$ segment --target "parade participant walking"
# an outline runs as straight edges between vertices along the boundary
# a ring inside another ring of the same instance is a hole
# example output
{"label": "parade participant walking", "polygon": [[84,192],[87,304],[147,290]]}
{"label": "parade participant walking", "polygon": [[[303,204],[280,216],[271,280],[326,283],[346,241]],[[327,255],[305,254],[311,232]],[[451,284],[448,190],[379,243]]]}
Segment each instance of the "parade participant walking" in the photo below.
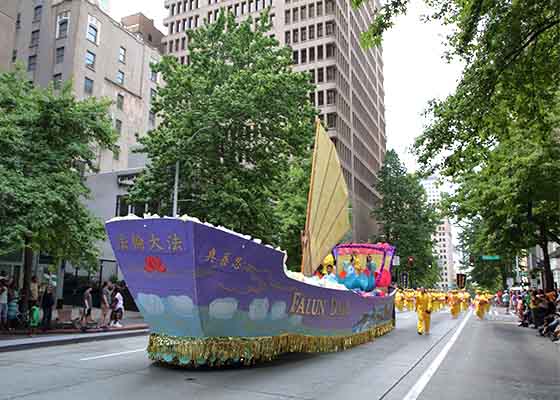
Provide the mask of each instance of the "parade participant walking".
{"label": "parade participant walking", "polygon": [[416,294],[416,299],[415,307],[417,314],[418,318],[417,329],[419,335],[425,334],[429,334],[430,328],[431,317],[432,307],[432,299],[431,295],[427,292],[425,288],[420,288]]}
{"label": "parade participant walking", "polygon": [[452,316],[453,319],[456,319],[460,313],[461,301],[457,292],[457,291],[453,290],[448,293],[448,303],[450,308],[450,312]]}
{"label": "parade participant walking", "polygon": [[474,302],[475,306],[475,313],[480,320],[483,320],[487,311],[489,303],[489,300],[486,295],[480,292],[477,292]]}

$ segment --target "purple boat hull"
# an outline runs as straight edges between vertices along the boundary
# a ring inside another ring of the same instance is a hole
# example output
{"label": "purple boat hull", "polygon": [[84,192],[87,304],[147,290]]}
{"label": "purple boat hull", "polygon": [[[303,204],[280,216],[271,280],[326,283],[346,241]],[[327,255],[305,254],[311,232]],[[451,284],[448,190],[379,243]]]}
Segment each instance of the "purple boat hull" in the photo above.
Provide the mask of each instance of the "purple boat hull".
{"label": "purple boat hull", "polygon": [[288,278],[283,271],[285,253],[233,233],[200,223],[169,218],[125,220],[108,222],[106,228],[120,268],[139,309],[154,334],[197,339],[221,337],[253,338],[293,334],[309,336],[350,336],[369,331],[379,326],[386,326],[393,321],[394,297],[363,297],[356,293],[313,286]]}

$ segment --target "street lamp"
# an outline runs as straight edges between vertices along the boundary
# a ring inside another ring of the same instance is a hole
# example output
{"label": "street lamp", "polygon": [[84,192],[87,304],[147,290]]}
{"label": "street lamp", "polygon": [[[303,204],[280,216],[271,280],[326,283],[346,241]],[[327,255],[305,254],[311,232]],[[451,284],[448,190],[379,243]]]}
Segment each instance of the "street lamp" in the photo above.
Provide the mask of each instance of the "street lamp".
{"label": "street lamp", "polygon": [[[181,161],[177,160],[175,166],[174,188],[173,195],[173,211],[172,215],[176,218],[178,211],[178,194],[179,178],[180,162]],[[197,135],[200,132],[211,128],[213,127],[203,127],[195,132],[185,143],[185,145],[189,144]]]}

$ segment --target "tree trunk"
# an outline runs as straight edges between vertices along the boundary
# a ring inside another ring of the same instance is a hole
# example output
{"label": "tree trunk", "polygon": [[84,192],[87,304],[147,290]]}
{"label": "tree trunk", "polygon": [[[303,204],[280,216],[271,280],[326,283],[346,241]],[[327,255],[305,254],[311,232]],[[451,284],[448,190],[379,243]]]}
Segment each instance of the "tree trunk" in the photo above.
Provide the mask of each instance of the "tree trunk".
{"label": "tree trunk", "polygon": [[25,242],[24,257],[24,274],[23,278],[22,299],[22,312],[24,313],[28,310],[29,306],[30,296],[30,285],[32,276],[33,262],[34,253],[30,246],[30,241],[27,237]]}
{"label": "tree trunk", "polygon": [[550,256],[548,250],[548,242],[544,234],[544,239],[540,245],[543,251],[543,278],[544,280],[543,285],[545,292],[548,292],[554,290],[554,282],[552,270],[551,271]]}

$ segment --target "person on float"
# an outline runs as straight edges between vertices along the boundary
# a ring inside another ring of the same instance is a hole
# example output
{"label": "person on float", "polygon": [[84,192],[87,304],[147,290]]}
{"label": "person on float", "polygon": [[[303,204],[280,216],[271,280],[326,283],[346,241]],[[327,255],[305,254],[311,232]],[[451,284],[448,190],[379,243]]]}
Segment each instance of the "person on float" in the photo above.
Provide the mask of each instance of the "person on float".
{"label": "person on float", "polygon": [[432,298],[431,294],[427,292],[425,288],[421,287],[416,294],[415,303],[415,308],[418,316],[417,331],[419,335],[425,334],[428,335],[430,331],[431,316],[432,308]]}

